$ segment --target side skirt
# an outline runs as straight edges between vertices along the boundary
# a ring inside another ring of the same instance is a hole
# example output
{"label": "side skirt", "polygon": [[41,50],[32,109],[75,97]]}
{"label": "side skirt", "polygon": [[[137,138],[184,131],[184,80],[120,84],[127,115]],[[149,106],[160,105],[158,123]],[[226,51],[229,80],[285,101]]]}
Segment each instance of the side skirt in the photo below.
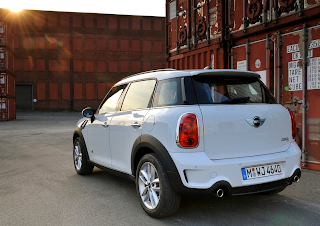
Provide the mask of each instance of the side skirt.
{"label": "side skirt", "polygon": [[102,170],[114,175],[130,181],[133,182],[135,182],[135,176],[133,176],[133,175],[118,171],[110,168],[88,160],[88,164],[89,163],[94,166],[101,169]]}

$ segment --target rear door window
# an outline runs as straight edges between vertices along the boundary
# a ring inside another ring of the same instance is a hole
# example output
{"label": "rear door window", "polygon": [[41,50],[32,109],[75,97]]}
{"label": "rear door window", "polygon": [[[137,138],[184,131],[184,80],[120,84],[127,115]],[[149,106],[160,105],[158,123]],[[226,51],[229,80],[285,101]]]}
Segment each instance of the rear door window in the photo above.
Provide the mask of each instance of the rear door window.
{"label": "rear door window", "polygon": [[144,81],[140,81],[132,83],[129,88],[123,102],[122,106],[121,111],[124,111],[136,109],[143,109],[148,108],[154,89],[156,82],[156,80],[146,80]]}
{"label": "rear door window", "polygon": [[174,105],[178,105],[182,104],[181,95],[181,78],[173,78],[175,79],[170,79],[159,81],[155,95],[154,101],[153,103],[153,107],[169,106]]}

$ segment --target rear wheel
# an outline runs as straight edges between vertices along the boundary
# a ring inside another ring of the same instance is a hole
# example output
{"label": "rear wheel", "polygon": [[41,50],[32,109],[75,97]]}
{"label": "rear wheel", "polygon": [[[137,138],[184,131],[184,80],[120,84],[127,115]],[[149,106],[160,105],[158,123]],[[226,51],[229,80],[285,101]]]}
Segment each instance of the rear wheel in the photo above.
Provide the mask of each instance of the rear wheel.
{"label": "rear wheel", "polygon": [[94,166],[88,163],[87,152],[83,140],[79,137],[77,137],[74,142],[73,149],[73,160],[75,169],[78,174],[83,175],[92,173]]}
{"label": "rear wheel", "polygon": [[147,214],[155,218],[159,218],[168,216],[174,214],[177,210],[180,204],[181,197],[176,193],[173,190],[168,178],[167,172],[158,158],[155,154],[148,154],[143,156],[138,165],[136,173],[136,188],[139,198],[141,205]]}

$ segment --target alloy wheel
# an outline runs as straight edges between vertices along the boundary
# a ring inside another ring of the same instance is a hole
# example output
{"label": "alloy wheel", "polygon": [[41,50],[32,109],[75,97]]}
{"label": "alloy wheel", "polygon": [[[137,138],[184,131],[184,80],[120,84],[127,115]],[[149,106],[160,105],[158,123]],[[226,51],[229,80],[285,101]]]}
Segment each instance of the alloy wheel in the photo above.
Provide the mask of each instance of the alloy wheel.
{"label": "alloy wheel", "polygon": [[81,148],[79,143],[76,143],[75,147],[74,145],[74,164],[75,166],[78,171],[81,169],[82,163],[82,155]]}
{"label": "alloy wheel", "polygon": [[139,184],[138,182],[140,198],[142,199],[144,205],[149,209],[154,209],[158,206],[160,199],[160,183],[158,173],[155,167],[152,163],[148,162],[145,162],[141,167],[139,173]]}

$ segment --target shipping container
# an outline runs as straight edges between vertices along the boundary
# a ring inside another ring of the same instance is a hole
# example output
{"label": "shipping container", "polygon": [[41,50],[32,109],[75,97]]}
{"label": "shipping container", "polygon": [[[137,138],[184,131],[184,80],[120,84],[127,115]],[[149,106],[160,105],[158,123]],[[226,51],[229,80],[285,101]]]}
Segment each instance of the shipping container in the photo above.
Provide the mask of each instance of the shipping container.
{"label": "shipping container", "polygon": [[8,25],[3,22],[0,22],[0,47],[6,46],[12,51],[14,51],[14,35],[12,31]]}
{"label": "shipping container", "polygon": [[320,169],[320,100],[319,102],[320,94],[320,25],[319,25],[309,27],[305,26],[301,29],[286,33],[281,35],[282,48],[280,51],[280,63],[282,67],[280,71],[282,78],[280,82],[280,103],[289,109],[294,111],[296,116],[300,145],[304,151],[302,161],[303,165],[307,165],[310,168]]}
{"label": "shipping container", "polygon": [[0,72],[4,72],[14,74],[14,56],[13,52],[12,52],[6,47],[0,47]]}
{"label": "shipping container", "polygon": [[15,98],[6,98],[2,97],[1,99],[0,97],[0,121],[6,121],[16,119],[16,102]]}
{"label": "shipping container", "polygon": [[15,97],[15,77],[11,74],[4,73],[0,73],[0,97]]}
{"label": "shipping container", "polygon": [[[320,2],[312,0],[295,0],[285,1],[281,0],[269,1],[265,0],[243,1],[230,0],[226,1],[218,0],[213,1],[201,0],[172,0],[167,2],[167,66],[176,69],[194,69],[209,66],[213,68],[228,68],[254,71],[260,74],[262,80],[276,97],[279,103],[293,111],[296,118],[298,135],[296,140],[302,151],[302,166],[307,168],[320,170],[320,39]],[[215,18],[214,31],[206,30],[209,34],[200,39],[197,33],[197,26],[201,15],[211,21]],[[186,45],[179,45],[180,32],[182,36],[187,32],[187,40]],[[186,32],[178,30],[182,27],[181,22],[187,28]],[[180,14],[187,5],[192,7],[186,7],[186,13]],[[187,13],[189,8],[191,12]]]}

